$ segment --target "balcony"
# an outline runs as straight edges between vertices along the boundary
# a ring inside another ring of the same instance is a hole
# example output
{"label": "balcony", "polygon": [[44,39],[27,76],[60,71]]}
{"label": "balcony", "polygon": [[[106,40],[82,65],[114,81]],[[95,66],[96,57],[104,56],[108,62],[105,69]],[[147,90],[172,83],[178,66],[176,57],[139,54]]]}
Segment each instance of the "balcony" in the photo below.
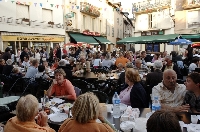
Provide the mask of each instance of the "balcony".
{"label": "balcony", "polygon": [[200,3],[197,1],[189,0],[185,0],[183,6],[182,6],[184,10],[194,9],[199,8],[200,8]]}
{"label": "balcony", "polygon": [[92,5],[86,2],[80,2],[80,12],[81,12],[94,17],[99,17],[100,15],[100,13],[99,8]]}
{"label": "balcony", "polygon": [[156,12],[159,10],[161,10],[165,9],[170,8],[171,4],[171,1],[170,0],[167,0],[163,1],[154,3],[148,2],[150,1],[146,2],[140,2],[133,4],[133,14],[137,14],[137,15],[141,14],[145,14],[149,13]]}

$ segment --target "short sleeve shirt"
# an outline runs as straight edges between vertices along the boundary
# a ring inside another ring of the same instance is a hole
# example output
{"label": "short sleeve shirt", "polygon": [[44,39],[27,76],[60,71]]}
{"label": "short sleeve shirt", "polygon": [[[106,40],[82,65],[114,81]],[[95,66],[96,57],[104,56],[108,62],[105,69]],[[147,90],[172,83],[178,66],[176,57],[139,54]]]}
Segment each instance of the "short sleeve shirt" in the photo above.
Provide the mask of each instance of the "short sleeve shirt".
{"label": "short sleeve shirt", "polygon": [[163,85],[163,82],[162,82],[157,85],[158,86],[153,87],[152,92],[152,97],[157,96],[159,96],[159,100],[161,101],[161,104],[167,105],[171,107],[175,107],[180,106],[183,104],[185,95],[187,91],[186,92],[186,88],[185,85],[181,84],[177,84],[175,88],[174,93],[173,93],[169,90]]}
{"label": "short sleeve shirt", "polygon": [[188,91],[185,96],[184,103],[185,104],[189,104],[191,108],[193,108],[198,112],[200,112],[200,95],[199,97],[195,97],[197,96],[193,93],[194,92]]}

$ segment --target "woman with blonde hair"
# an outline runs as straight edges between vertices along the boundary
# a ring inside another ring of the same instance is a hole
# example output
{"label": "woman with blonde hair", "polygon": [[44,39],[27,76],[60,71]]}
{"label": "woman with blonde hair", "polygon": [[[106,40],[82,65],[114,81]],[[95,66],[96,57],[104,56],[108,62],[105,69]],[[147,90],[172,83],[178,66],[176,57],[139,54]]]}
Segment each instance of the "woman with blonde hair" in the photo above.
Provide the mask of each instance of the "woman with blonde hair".
{"label": "woman with blonde hair", "polygon": [[[46,113],[43,111],[39,112],[38,110],[39,104],[37,99],[32,95],[28,95],[21,97],[18,102],[16,108],[16,116],[10,119],[9,119],[4,128],[4,132],[55,132],[54,130],[49,127],[47,121],[48,121],[48,117]],[[37,117],[37,122],[36,124],[35,119],[36,115],[38,118]]]}
{"label": "woman with blonde hair", "polygon": [[[80,95],[75,102],[72,108],[72,114],[73,118],[70,118],[65,121],[61,126],[58,132],[98,132],[114,132],[115,129],[113,127],[113,129],[107,124],[106,124],[107,122],[101,114],[100,111],[99,101],[97,97],[92,93],[86,93],[81,95]],[[96,119],[98,119],[103,123],[98,123],[97,124]]]}
{"label": "woman with blonde hair", "polygon": [[122,91],[121,91],[119,96],[121,100],[121,102],[132,107],[133,108],[143,108],[147,107],[147,99],[146,92],[142,85],[140,83],[141,80],[138,71],[131,68],[130,68],[126,70],[125,75],[125,83],[128,85],[125,85],[125,89]]}

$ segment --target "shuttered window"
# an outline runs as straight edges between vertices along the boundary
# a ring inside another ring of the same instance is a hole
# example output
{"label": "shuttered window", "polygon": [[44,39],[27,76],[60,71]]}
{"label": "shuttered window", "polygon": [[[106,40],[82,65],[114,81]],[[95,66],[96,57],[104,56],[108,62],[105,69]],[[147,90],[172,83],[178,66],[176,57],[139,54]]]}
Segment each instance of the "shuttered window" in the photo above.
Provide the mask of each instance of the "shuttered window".
{"label": "shuttered window", "polygon": [[22,5],[16,4],[16,17],[17,19],[21,18],[25,18],[29,19],[29,6],[25,5]]}
{"label": "shuttered window", "polygon": [[42,9],[42,20],[46,22],[47,22],[51,21],[52,23],[53,19],[52,10],[44,9]]}

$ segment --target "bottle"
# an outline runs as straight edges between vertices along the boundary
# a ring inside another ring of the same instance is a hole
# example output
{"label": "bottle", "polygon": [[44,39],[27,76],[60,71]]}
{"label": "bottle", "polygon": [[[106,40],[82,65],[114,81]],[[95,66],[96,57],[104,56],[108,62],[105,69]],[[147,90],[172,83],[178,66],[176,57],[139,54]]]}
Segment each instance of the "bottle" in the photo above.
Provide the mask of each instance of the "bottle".
{"label": "bottle", "polygon": [[113,117],[115,118],[119,118],[121,116],[120,113],[120,102],[121,102],[119,97],[116,91],[112,99],[113,103]]}
{"label": "bottle", "polygon": [[45,89],[44,92],[43,103],[45,104],[49,102],[49,99],[47,95],[47,91]]}
{"label": "bottle", "polygon": [[152,112],[154,112],[161,109],[161,105],[159,101],[158,96],[154,96],[153,100],[152,101]]}

